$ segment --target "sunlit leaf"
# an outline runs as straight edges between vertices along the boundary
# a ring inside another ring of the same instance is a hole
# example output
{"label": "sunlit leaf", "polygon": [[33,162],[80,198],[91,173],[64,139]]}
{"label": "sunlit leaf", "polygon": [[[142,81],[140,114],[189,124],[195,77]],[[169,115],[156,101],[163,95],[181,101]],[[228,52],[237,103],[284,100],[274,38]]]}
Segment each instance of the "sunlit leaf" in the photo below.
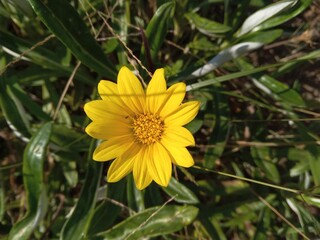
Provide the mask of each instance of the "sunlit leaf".
{"label": "sunlit leaf", "polygon": [[109,239],[107,240],[116,239],[138,239],[144,237],[151,237],[160,236],[178,231],[192,222],[197,215],[198,211],[197,207],[189,206],[178,206],[170,205],[172,206],[157,207],[148,209],[144,211],[134,215],[121,222],[115,226],[111,229],[92,238],[93,239]]}
{"label": "sunlit leaf", "polygon": [[247,18],[239,30],[237,34],[238,37],[243,35],[251,31],[257,26],[269,19],[280,12],[289,7],[290,7],[294,6],[297,2],[297,0],[283,0],[272,4],[262,9],[257,11]]}

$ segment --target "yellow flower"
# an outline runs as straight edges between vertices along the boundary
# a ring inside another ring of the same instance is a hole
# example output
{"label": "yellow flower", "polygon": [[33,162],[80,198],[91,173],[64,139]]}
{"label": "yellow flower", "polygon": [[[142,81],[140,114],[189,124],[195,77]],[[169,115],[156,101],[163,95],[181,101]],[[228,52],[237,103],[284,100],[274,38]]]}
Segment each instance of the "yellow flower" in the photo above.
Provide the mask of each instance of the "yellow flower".
{"label": "yellow flower", "polygon": [[195,145],[194,136],[183,126],[193,120],[199,110],[199,101],[193,101],[182,103],[186,90],[186,85],[178,82],[167,89],[163,69],[157,69],[145,90],[135,75],[126,67],[121,67],[116,84],[110,81],[101,80],[98,86],[98,90],[102,100],[95,100],[85,104],[84,109],[87,115],[93,121],[84,129],[91,137],[104,140],[95,150],[92,158],[97,161],[108,161],[114,159],[108,170],[107,177],[107,182],[117,182],[132,171],[137,189],[144,189],[153,181],[162,186],[167,186],[172,174],[172,163],[184,167],[191,167],[194,163],[193,158],[185,147]]}

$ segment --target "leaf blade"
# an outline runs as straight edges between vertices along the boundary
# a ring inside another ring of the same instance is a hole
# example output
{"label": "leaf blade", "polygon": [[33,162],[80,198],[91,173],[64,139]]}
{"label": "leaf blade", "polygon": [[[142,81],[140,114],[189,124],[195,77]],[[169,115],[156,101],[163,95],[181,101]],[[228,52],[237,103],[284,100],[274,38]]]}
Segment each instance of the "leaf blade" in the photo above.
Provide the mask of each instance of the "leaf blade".
{"label": "leaf blade", "polygon": [[11,230],[9,235],[9,239],[14,240],[20,240],[29,239],[35,228],[43,218],[47,210],[47,198],[44,180],[43,177],[43,166],[46,154],[47,146],[48,146],[52,129],[52,123],[48,122],[36,133],[30,141],[25,149],[23,157],[23,179],[26,191],[27,199],[27,213],[23,219],[16,224],[14,226]]}
{"label": "leaf blade", "polygon": [[28,0],[36,13],[47,27],[53,33],[64,43],[80,61],[94,70],[103,75],[105,75],[112,79],[116,79],[116,74],[115,70],[105,56],[102,50],[93,37],[84,22],[72,6],[66,0],[49,0],[45,1],[41,0]]}

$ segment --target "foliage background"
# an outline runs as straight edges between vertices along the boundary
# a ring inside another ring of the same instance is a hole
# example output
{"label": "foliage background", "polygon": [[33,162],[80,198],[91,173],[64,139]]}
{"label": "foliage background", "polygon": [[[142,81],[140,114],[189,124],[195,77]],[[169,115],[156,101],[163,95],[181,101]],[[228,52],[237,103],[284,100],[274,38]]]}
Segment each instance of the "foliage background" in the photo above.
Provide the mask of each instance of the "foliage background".
{"label": "foliage background", "polygon": [[[194,1],[190,0],[164,1],[117,0],[0,0],[0,141],[1,147],[0,184],[0,234],[5,239],[137,239],[146,238],[169,239],[314,239],[320,235],[319,210],[320,205],[319,92],[319,24],[320,2],[311,0],[281,1],[245,0],[241,1],[217,0]],[[188,87],[188,98],[202,101],[201,110],[196,119],[186,127],[195,134],[197,145],[190,149],[197,165],[189,169],[176,168],[168,189],[153,184],[144,191],[137,191],[131,176],[115,184],[107,184],[104,178],[108,165],[92,161],[91,154],[97,143],[82,131],[89,122],[83,111],[84,102],[97,98],[96,86],[100,79],[116,80],[117,70],[124,65],[130,66],[144,79],[149,79],[147,71],[153,72],[157,67],[165,67],[169,85],[178,81],[185,81]]]}

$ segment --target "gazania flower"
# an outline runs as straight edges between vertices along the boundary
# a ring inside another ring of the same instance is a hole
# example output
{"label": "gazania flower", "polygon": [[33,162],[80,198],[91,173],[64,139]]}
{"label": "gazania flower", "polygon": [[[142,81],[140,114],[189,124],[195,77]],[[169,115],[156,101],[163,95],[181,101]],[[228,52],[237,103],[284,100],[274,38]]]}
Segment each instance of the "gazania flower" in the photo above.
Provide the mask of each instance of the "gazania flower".
{"label": "gazania flower", "polygon": [[113,160],[108,170],[107,177],[107,182],[117,182],[132,171],[137,189],[144,189],[153,181],[162,186],[167,186],[172,174],[172,164],[190,168],[194,163],[193,158],[185,147],[195,145],[194,136],[183,126],[193,120],[199,109],[200,102],[192,101],[182,104],[187,86],[183,83],[176,83],[167,89],[163,69],[157,69],[145,90],[135,75],[126,67],[122,67],[118,73],[117,84],[110,81],[101,80],[98,86],[98,91],[102,100],[95,100],[85,104],[84,109],[87,115],[93,121],[84,129],[91,137],[104,140],[95,150],[92,158],[97,161],[106,161]]}

